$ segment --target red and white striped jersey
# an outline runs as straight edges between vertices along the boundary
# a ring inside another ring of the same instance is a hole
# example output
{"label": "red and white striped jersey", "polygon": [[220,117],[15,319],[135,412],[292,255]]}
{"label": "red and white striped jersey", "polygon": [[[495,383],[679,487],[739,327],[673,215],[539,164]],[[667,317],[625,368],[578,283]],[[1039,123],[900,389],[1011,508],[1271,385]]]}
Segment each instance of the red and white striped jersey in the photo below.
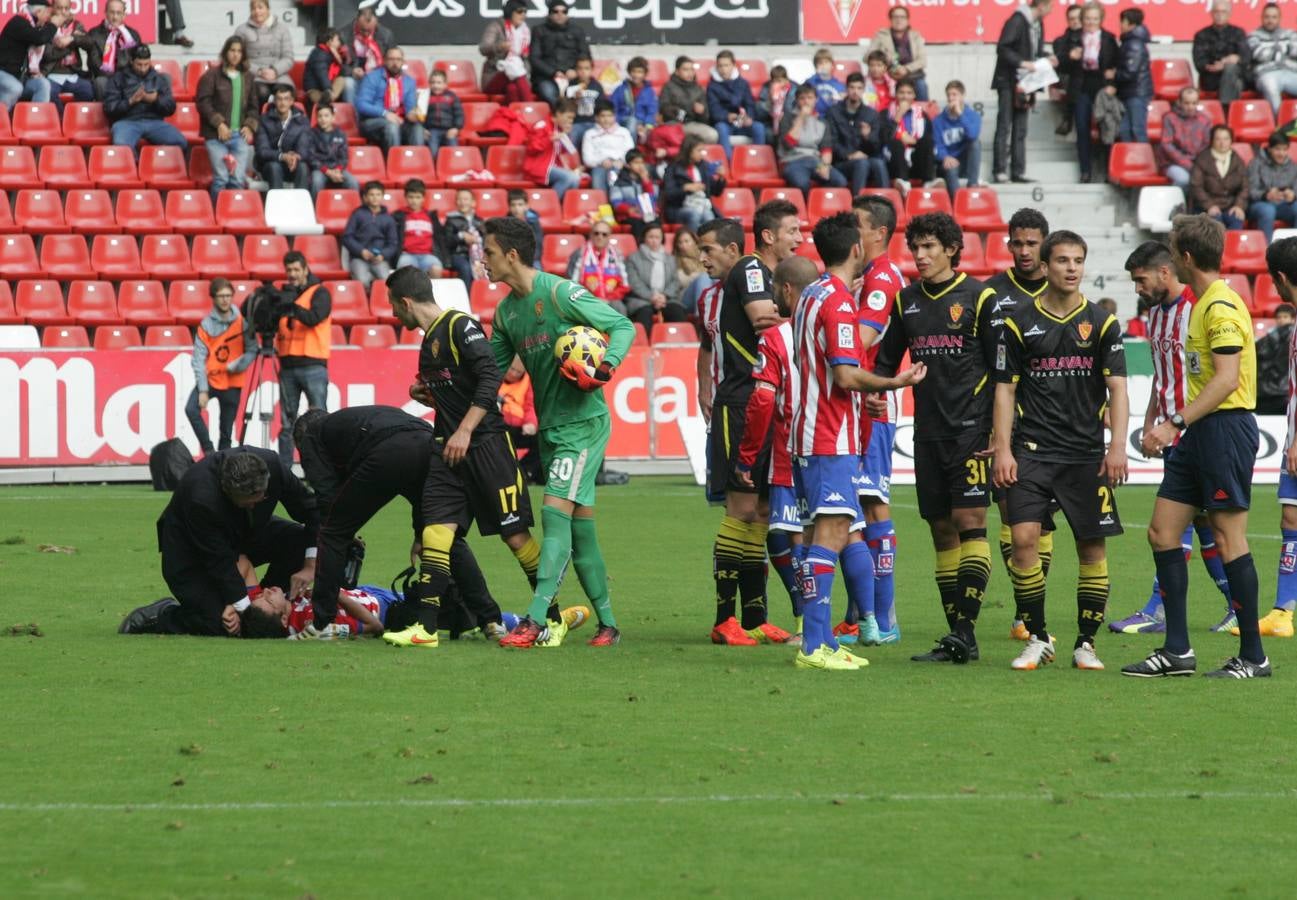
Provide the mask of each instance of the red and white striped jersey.
{"label": "red and white striped jersey", "polygon": [[[879,342],[887,329],[897,294],[907,283],[900,269],[885,254],[876,258],[866,267],[858,303],[859,308],[858,319],[859,324],[873,328],[877,333],[874,343],[862,349],[862,366],[873,372]],[[873,417],[873,421],[886,423],[898,421],[900,413],[900,391],[889,391],[884,393],[888,403],[887,412],[880,416]]]}
{"label": "red and white striped jersey", "polygon": [[797,373],[790,452],[803,457],[818,455],[858,455],[860,451],[860,393],[839,388],[834,384],[832,370],[835,365],[860,366],[860,353],[855,298],[848,287],[837,277],[827,273],[805,288],[793,321],[793,357]]}
{"label": "red and white striped jersey", "polygon": [[1154,305],[1149,312],[1148,334],[1153,364],[1152,390],[1155,398],[1157,422],[1165,421],[1180,411],[1188,403],[1184,347],[1191,312],[1196,299],[1189,287],[1185,287],[1180,296],[1170,303]]}
{"label": "red and white striped jersey", "polygon": [[[313,621],[313,604],[309,598],[303,597],[294,603],[289,615],[288,630],[290,636],[297,634]],[[350,590],[344,589],[339,593],[361,604],[377,617],[381,617],[381,607],[378,601],[363,590],[355,589]],[[352,636],[363,632],[363,624],[339,605],[334,621],[337,626],[347,628]]]}
{"label": "red and white striped jersey", "polygon": [[[1297,328],[1293,328],[1290,337],[1288,364],[1288,398],[1286,410],[1287,428],[1284,446],[1285,453],[1292,444],[1297,434]],[[1285,465],[1282,459],[1280,465]]]}
{"label": "red and white striped jersey", "polygon": [[791,322],[785,322],[774,328],[768,329],[759,337],[757,362],[753,370],[754,380],[771,385],[775,391],[775,403],[770,474],[770,485],[792,487],[793,481],[790,447],[790,431],[794,415],[797,372],[791,353],[793,338]]}
{"label": "red and white striped jersey", "polygon": [[719,320],[723,281],[718,280],[703,290],[699,296],[698,307],[704,338],[701,345],[703,350],[711,350],[712,355],[710,376],[713,393],[720,380],[723,361],[722,356],[725,351],[718,339],[720,326]]}

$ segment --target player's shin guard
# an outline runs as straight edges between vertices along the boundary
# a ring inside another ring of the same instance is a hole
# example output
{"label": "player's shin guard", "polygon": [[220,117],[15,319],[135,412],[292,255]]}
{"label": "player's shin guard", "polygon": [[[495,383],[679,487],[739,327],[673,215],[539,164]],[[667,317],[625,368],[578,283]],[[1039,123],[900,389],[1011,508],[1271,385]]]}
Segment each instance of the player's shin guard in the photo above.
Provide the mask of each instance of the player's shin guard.
{"label": "player's shin guard", "polygon": [[455,534],[454,530],[444,525],[430,525],[423,528],[418,585],[418,616],[420,624],[430,633],[435,634],[437,630],[441,602],[450,580],[450,554]]}
{"label": "player's shin guard", "polygon": [[766,536],[768,532],[768,524],[764,522],[747,523],[742,548],[742,558],[739,570],[739,589],[741,608],[741,627],[745,630],[757,628],[768,620],[766,592],[767,569],[766,564]]}
{"label": "player's shin guard", "polygon": [[963,634],[971,635],[980,611],[989,579],[991,567],[990,549],[985,528],[960,531],[960,553],[957,588],[957,617],[955,630]]}
{"label": "player's shin guard", "polygon": [[1258,620],[1258,579],[1252,554],[1247,553],[1225,564],[1224,569],[1229,582],[1231,601],[1237,616],[1240,638],[1239,656],[1254,663],[1262,663],[1266,658],[1261,643]]}
{"label": "player's shin guard", "polygon": [[[1202,560],[1209,575],[1226,600],[1226,606],[1230,606],[1231,597],[1228,579],[1225,574],[1224,565],[1215,542],[1214,532],[1210,526],[1205,524],[1201,526],[1193,526],[1197,532]],[[1192,553],[1192,534],[1184,541],[1188,546],[1188,554]]]}
{"label": "player's shin guard", "polygon": [[891,519],[867,525],[865,537],[873,559],[875,578],[874,603],[876,620],[881,631],[889,631],[897,627],[894,604],[894,570],[896,547],[896,537]]}
{"label": "player's shin guard", "polygon": [[1054,530],[1042,531],[1037,544],[1037,550],[1042,569],[1042,575],[1047,579],[1051,567],[1054,548]]}
{"label": "player's shin guard", "polygon": [[958,547],[947,550],[937,550],[935,562],[935,578],[939,593],[943,612],[950,628],[953,632],[958,612],[957,602],[958,592],[958,575],[961,551]]}
{"label": "player's shin guard", "polygon": [[606,567],[597,538],[595,519],[586,517],[573,517],[571,524],[573,564],[584,592],[590,600],[600,625],[616,628],[616,622],[612,612]]}
{"label": "player's shin guard", "polygon": [[510,548],[518,563],[525,575],[531,588],[535,590],[537,583],[537,574],[540,562],[541,552],[541,547],[534,537],[529,537],[526,543],[516,548]]}
{"label": "player's shin guard", "polygon": [[1187,613],[1188,569],[1183,552],[1179,547],[1167,550],[1155,551],[1153,555],[1163,600],[1166,628],[1165,649],[1171,653],[1181,655],[1191,650],[1188,632]]}
{"label": "player's shin guard", "polygon": [[793,542],[790,533],[782,530],[770,530],[767,535],[766,544],[770,560],[787,592],[792,606],[792,614],[794,618],[801,615],[800,581],[797,573]]}
{"label": "player's shin guard", "polygon": [[739,585],[739,574],[743,559],[743,546],[746,536],[746,524],[737,518],[726,516],[721,520],[714,548],[713,574],[716,588],[716,625],[720,624],[736,614]]}
{"label": "player's shin guard", "polygon": [[1297,530],[1282,529],[1282,544],[1278,569],[1278,580],[1276,593],[1275,608],[1293,611],[1297,606]]}
{"label": "player's shin guard", "polygon": [[845,581],[849,607],[854,607],[860,619],[875,614],[875,587],[873,561],[868,545],[862,541],[847,543],[840,556],[840,562]]}
{"label": "player's shin guard", "polygon": [[1078,630],[1077,647],[1083,641],[1087,641],[1093,646],[1098,631],[1104,620],[1110,585],[1107,559],[1097,562],[1080,564],[1077,588],[1077,613]]}
{"label": "player's shin guard", "polygon": [[832,633],[832,621],[831,600],[834,577],[838,562],[838,553],[818,545],[813,545],[808,550],[802,567],[803,581],[803,631],[802,654],[810,655],[822,645],[828,645],[831,650],[837,650],[837,643]]}
{"label": "player's shin guard", "polygon": [[542,521],[543,533],[537,583],[527,614],[535,622],[542,625],[546,620],[549,609],[557,595],[568,566],[571,555],[573,538],[573,521],[571,515],[557,508],[547,504],[542,507]]}
{"label": "player's shin guard", "polygon": [[1013,585],[1017,614],[1031,633],[1041,640],[1048,642],[1049,638],[1045,618],[1046,583],[1041,561],[1026,569],[1019,569],[1009,560],[1008,569]]}

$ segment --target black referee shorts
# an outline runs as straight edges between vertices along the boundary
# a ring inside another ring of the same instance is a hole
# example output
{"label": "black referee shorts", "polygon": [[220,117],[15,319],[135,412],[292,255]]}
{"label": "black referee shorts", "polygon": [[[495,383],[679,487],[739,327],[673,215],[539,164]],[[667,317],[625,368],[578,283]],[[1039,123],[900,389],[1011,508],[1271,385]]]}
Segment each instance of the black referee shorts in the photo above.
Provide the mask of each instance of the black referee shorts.
{"label": "black referee shorts", "polygon": [[1055,502],[1063,512],[1076,540],[1085,540],[1112,537],[1123,533],[1116,502],[1116,497],[1109,480],[1098,475],[1101,459],[1077,463],[1048,462],[1028,456],[1018,456],[1018,481],[1006,489],[1006,522],[1010,526],[1029,522],[1052,523],[1051,507]]}
{"label": "black referee shorts", "polygon": [[1189,426],[1164,460],[1164,477],[1157,496],[1200,509],[1248,509],[1250,505],[1253,470],[1259,448],[1259,431],[1255,416],[1249,410],[1223,410],[1211,414]]}
{"label": "black referee shorts", "polygon": [[755,493],[764,498],[769,496],[769,470],[772,447],[770,437],[766,440],[753,465],[751,472],[753,486],[740,482],[735,472],[739,448],[743,440],[747,409],[745,405],[714,405],[708,438],[708,465],[707,498],[709,502],[724,503],[726,492]]}
{"label": "black referee shorts", "polygon": [[945,440],[914,442],[914,459],[918,505],[921,517],[926,521],[948,518],[954,508],[988,508],[991,499],[990,460],[978,458],[977,454],[987,448],[990,435],[981,431],[971,431]]}
{"label": "black referee shorts", "polygon": [[424,485],[421,509],[423,522],[430,524],[456,524],[462,534],[475,519],[480,534],[507,536],[525,531],[534,523],[529,497],[511,441],[505,432],[484,436],[476,441],[461,462],[453,467],[446,464],[439,452],[431,456]]}

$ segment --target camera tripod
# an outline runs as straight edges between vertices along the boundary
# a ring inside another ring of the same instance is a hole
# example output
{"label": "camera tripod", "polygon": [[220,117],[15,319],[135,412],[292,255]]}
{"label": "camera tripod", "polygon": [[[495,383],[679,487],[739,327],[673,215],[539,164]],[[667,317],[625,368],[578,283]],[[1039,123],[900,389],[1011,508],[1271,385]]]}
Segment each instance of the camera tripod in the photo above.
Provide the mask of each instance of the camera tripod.
{"label": "camera tripod", "polygon": [[261,430],[259,446],[268,449],[275,449],[270,442],[270,431],[272,414],[274,403],[261,397],[261,388],[266,381],[266,373],[269,369],[270,377],[276,385],[279,380],[279,362],[273,346],[267,343],[262,343],[248,371],[244,389],[244,410],[238,439],[241,446],[245,444],[247,431],[255,409]]}

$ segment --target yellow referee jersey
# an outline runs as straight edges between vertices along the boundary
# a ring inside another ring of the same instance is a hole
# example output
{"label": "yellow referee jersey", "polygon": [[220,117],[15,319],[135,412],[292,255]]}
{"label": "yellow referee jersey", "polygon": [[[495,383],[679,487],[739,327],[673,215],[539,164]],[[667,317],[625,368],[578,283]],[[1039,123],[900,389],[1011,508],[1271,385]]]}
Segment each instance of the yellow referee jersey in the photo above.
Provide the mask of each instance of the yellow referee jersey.
{"label": "yellow referee jersey", "polygon": [[1256,359],[1253,327],[1249,312],[1237,293],[1230,289],[1222,279],[1213,282],[1195,304],[1190,317],[1185,345],[1185,354],[1188,385],[1188,400],[1192,401],[1214,374],[1213,352],[1228,352],[1234,349],[1241,354],[1239,385],[1217,409],[1254,409],[1256,405]]}

